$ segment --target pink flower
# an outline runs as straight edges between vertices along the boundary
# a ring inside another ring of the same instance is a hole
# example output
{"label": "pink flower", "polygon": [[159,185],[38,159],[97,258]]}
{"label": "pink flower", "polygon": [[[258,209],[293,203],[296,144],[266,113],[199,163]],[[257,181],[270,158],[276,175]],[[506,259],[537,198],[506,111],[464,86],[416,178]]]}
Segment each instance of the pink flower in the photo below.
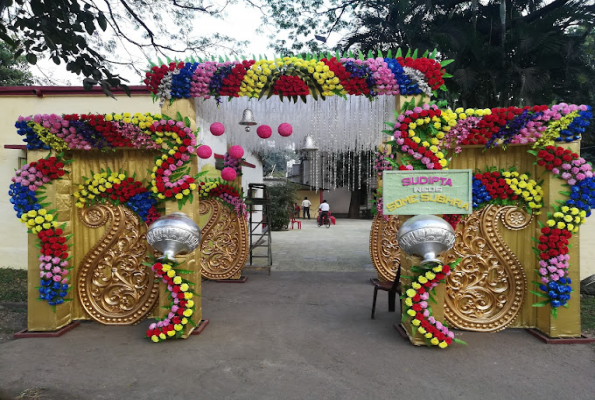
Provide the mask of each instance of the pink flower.
{"label": "pink flower", "polygon": [[547,269],[545,268],[540,268],[539,270],[539,274],[543,276],[547,275],[548,273]]}

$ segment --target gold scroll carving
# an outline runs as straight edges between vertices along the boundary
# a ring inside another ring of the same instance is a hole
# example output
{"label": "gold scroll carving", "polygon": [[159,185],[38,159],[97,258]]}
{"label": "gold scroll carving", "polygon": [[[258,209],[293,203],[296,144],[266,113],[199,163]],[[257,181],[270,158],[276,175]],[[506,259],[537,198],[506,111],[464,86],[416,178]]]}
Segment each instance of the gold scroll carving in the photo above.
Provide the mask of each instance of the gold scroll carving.
{"label": "gold scroll carving", "polygon": [[146,317],[156,304],[158,287],[154,282],[154,273],[142,263],[147,261],[148,246],[145,239],[146,227],[134,213],[124,206],[114,206],[107,204],[88,207],[79,211],[79,218],[84,225],[90,228],[98,228],[111,222],[102,238],[84,257],[79,267],[78,282],[78,294],[83,307],[90,317],[103,324],[112,325],[124,325],[133,324]]}
{"label": "gold scroll carving", "polygon": [[471,331],[494,332],[504,329],[513,322],[521,310],[526,290],[526,279],[523,267],[516,256],[504,241],[499,231],[498,224],[499,219],[507,229],[520,230],[530,225],[532,217],[523,210],[513,206],[502,206],[490,205],[474,213],[460,222],[456,233],[457,239],[454,247],[445,256],[445,262],[451,262],[458,258],[462,259],[454,272],[446,280],[445,315],[450,324],[457,328]]}
{"label": "gold scroll carving", "polygon": [[398,216],[388,216],[386,220],[384,216],[376,215],[372,224],[370,236],[370,253],[373,264],[378,273],[379,279],[386,281],[394,281],[397,270],[400,264],[400,248],[398,243],[397,236],[399,225],[399,221]]}
{"label": "gold scroll carving", "polygon": [[199,207],[199,212],[201,216],[210,214],[210,218],[202,230],[202,237],[199,247],[201,255],[201,272],[203,277],[211,280],[230,279],[240,279],[242,269],[246,263],[249,255],[248,230],[246,222],[243,218],[239,218],[235,212],[214,199],[200,200]]}

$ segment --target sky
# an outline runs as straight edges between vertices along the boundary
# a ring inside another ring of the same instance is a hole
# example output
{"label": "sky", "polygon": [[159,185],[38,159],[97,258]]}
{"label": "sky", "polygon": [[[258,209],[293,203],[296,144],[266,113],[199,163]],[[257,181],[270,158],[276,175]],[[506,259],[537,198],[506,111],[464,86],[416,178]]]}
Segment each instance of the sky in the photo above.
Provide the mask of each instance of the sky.
{"label": "sky", "polygon": [[[208,35],[215,31],[234,37],[240,40],[247,40],[251,42],[245,53],[247,57],[253,54],[273,56],[273,51],[267,48],[269,44],[276,35],[276,31],[273,27],[263,26],[260,17],[260,11],[246,6],[241,2],[227,7],[225,16],[223,20],[206,17],[201,17],[195,28],[196,34]],[[33,67],[31,71],[37,78],[51,77],[53,85],[82,85],[82,78],[67,71],[64,64],[57,66],[50,60],[40,60],[37,67]],[[128,85],[136,85],[141,84],[136,74],[130,70],[114,68],[114,71],[119,73],[130,81]],[[261,27],[262,33],[256,31]],[[144,64],[139,67],[144,69]],[[219,54],[223,57],[227,54]]]}

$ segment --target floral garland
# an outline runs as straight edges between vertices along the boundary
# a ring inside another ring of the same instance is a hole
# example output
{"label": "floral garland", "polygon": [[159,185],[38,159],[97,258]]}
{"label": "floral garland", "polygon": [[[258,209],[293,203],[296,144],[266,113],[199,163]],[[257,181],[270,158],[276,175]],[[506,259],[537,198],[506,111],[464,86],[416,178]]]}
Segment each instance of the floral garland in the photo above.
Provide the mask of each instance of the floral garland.
{"label": "floral garland", "polygon": [[192,283],[182,277],[183,273],[188,275],[189,271],[178,269],[179,265],[175,260],[166,260],[162,262],[147,263],[146,265],[151,267],[157,278],[167,285],[167,289],[168,295],[171,300],[167,317],[163,319],[158,319],[158,323],[152,323],[146,333],[146,337],[150,339],[154,342],[159,342],[173,338],[182,338],[184,327],[189,323],[194,324],[191,318],[195,310],[195,304],[192,299],[195,294],[191,289]]}
{"label": "floral garland", "polygon": [[69,259],[67,242],[69,238],[64,236],[62,228],[58,227],[56,210],[48,210],[44,208],[50,205],[39,203],[46,198],[37,196],[43,194],[44,186],[65,175],[64,167],[72,161],[64,161],[61,154],[56,157],[48,157],[26,164],[16,171],[16,176],[12,178],[12,183],[9,190],[10,200],[21,222],[25,223],[29,232],[37,235],[40,252],[40,277],[39,298],[46,301],[53,306],[61,304],[70,300],[65,299],[70,289],[68,261]]}
{"label": "floral garland", "polygon": [[180,207],[192,198],[192,191],[196,189],[195,178],[188,175],[191,158],[195,156],[197,143],[195,134],[190,128],[190,122],[188,118],[183,119],[179,113],[176,120],[156,113],[116,114],[68,114],[60,116],[55,114],[20,117],[17,122],[19,134],[26,134],[27,146],[29,150],[47,147],[57,152],[68,150],[88,150],[97,149],[108,151],[121,147],[151,150],[158,150],[163,154],[156,159],[151,176],[151,190],[159,200],[177,199]]}
{"label": "floral garland", "polygon": [[334,57],[330,54],[317,56],[307,55],[303,58],[299,57],[280,57],[274,60],[213,61],[197,62],[193,59],[185,62],[170,62],[166,65],[159,59],[159,65],[152,64],[151,70],[146,72],[145,84],[148,90],[161,100],[172,100],[184,98],[199,97],[207,98],[214,97],[219,101],[224,95],[230,98],[244,96],[252,98],[275,95],[291,98],[295,101],[300,97],[305,103],[307,95],[311,95],[316,100],[335,95],[343,96],[350,95],[365,96],[372,99],[379,95],[411,95],[424,94],[431,97],[433,91],[446,89],[443,79],[452,76],[445,73],[443,67],[449,64],[450,60],[441,63],[435,60],[436,50],[430,54],[426,52],[421,58],[417,58],[417,50],[412,55],[409,51],[404,58],[399,48],[394,59],[390,50],[385,58],[380,51],[376,57],[370,52],[366,58],[360,53],[356,59],[352,53],[342,55],[338,53]]}
{"label": "floral garland", "polygon": [[447,326],[434,318],[428,301],[436,302],[432,295],[435,294],[435,287],[440,283],[444,283],[447,276],[449,276],[460,260],[458,260],[447,265],[442,265],[434,263],[426,266],[414,266],[410,269],[415,275],[411,277],[405,277],[412,282],[410,286],[406,287],[402,296],[404,307],[402,318],[402,323],[411,318],[412,330],[412,335],[419,333],[423,336],[428,346],[438,346],[444,349],[454,342],[462,344],[467,344],[455,338],[453,332],[449,330]]}
{"label": "floral garland", "polygon": [[127,176],[127,172],[113,172],[109,170],[94,174],[92,172],[92,178],[85,178],[85,183],[78,186],[78,191],[73,194],[76,199],[75,207],[82,208],[95,204],[108,202],[115,205],[124,204],[149,225],[160,216],[156,208],[157,200],[148,190],[141,181],[137,181],[132,177]]}
{"label": "floral garland", "polygon": [[242,198],[238,189],[232,185],[223,182],[219,179],[208,179],[205,181],[199,182],[198,186],[199,190],[199,198],[204,199],[213,198],[221,202],[236,212],[238,218],[248,219],[248,214],[246,205]]}
{"label": "floral garland", "polygon": [[[570,298],[571,282],[567,276],[568,264],[568,240],[578,229],[595,205],[595,182],[591,165],[577,155],[560,147],[552,146],[557,142],[571,142],[580,138],[592,117],[591,107],[584,105],[570,105],[563,103],[551,107],[541,106],[518,108],[471,109],[439,110],[437,106],[427,104],[416,106],[413,101],[404,105],[404,112],[397,116],[397,124],[386,123],[393,128],[384,132],[394,137],[389,142],[400,156],[399,170],[422,169],[442,169],[448,166],[447,151],[454,148],[454,153],[460,153],[465,144],[483,144],[487,148],[499,146],[505,148],[507,144],[532,144],[535,149],[528,152],[537,157],[536,163],[565,181],[570,190],[560,193],[569,197],[561,206],[555,205],[553,214],[548,214],[547,226],[543,226],[535,251],[539,259],[540,282],[535,283],[542,292],[531,292],[546,299],[533,305],[538,307],[550,304],[553,316],[557,316],[557,308],[566,304]],[[511,170],[489,171],[475,174],[473,181],[473,204],[476,209],[488,204],[508,204],[522,202],[530,213],[540,214],[543,193],[539,184],[527,175]],[[461,217],[446,216],[447,220],[455,227]]]}

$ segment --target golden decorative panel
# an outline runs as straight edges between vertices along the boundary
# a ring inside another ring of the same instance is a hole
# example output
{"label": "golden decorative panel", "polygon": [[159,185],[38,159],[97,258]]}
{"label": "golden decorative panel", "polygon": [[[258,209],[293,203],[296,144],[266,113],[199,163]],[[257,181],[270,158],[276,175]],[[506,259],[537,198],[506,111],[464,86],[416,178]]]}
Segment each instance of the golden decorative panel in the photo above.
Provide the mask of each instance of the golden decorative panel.
{"label": "golden decorative panel", "polygon": [[89,228],[98,228],[110,223],[104,235],[84,257],[79,268],[77,288],[82,306],[91,318],[103,324],[114,325],[124,325],[133,324],[146,317],[156,304],[158,285],[154,284],[154,275],[151,269],[141,263],[147,261],[148,246],[145,238],[146,226],[132,211],[122,205],[114,206],[108,205],[97,205],[79,210],[79,217],[82,223]]}
{"label": "golden decorative panel", "polygon": [[381,216],[376,215],[372,224],[370,236],[370,253],[373,264],[378,273],[380,279],[386,281],[394,281],[397,270],[400,264],[400,248],[398,243],[397,236],[399,225],[399,221],[398,216],[388,216],[388,220]]}
{"label": "golden decorative panel", "polygon": [[509,230],[520,230],[529,226],[533,218],[523,210],[512,206],[500,206],[490,205],[474,213],[460,222],[456,233],[457,239],[454,248],[445,255],[445,262],[450,262],[460,258],[462,259],[456,269],[446,280],[445,314],[450,324],[459,329],[474,331],[493,332],[504,329],[513,322],[521,310],[525,298],[526,280],[522,265],[501,236],[498,225],[499,220]]}
{"label": "golden decorative panel", "polygon": [[200,200],[198,213],[202,216],[211,214],[208,221],[202,229],[202,237],[199,247],[201,255],[201,271],[203,277],[214,280],[239,278],[249,255],[248,230],[246,222],[243,218],[239,218],[235,212],[214,199]]}

